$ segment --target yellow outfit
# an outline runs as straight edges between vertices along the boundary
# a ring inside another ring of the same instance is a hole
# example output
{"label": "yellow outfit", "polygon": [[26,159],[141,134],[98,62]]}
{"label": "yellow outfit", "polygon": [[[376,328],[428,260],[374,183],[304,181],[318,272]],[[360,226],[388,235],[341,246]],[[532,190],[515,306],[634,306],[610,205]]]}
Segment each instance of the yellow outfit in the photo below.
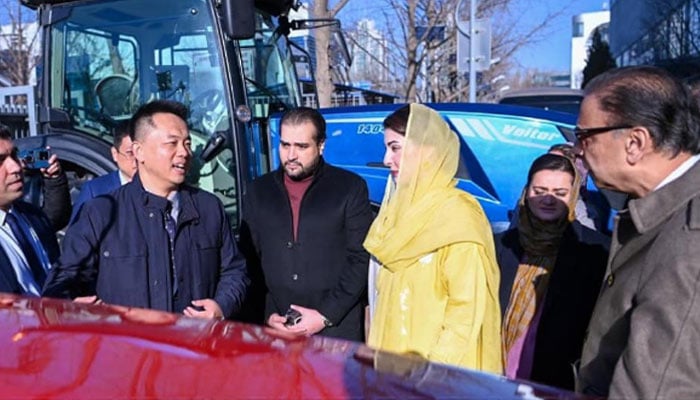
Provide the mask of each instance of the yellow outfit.
{"label": "yellow outfit", "polygon": [[400,353],[415,352],[429,360],[496,373],[502,373],[501,340],[501,315],[498,299],[499,275],[490,225],[477,201],[470,195],[456,188],[455,175],[459,160],[459,142],[455,134],[434,110],[412,103],[398,176],[395,183],[390,177],[380,211],[364,243],[365,247],[382,265],[376,278],[376,307],[370,327],[368,343],[372,348]]}

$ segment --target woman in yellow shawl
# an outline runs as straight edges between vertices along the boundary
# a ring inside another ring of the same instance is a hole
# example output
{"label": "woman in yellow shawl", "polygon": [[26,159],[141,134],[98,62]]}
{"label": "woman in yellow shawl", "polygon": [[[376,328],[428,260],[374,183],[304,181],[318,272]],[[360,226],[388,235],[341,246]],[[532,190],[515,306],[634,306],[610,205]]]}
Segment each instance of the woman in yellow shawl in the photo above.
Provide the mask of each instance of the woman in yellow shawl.
{"label": "woman in yellow shawl", "polygon": [[391,171],[381,208],[364,243],[365,247],[381,265],[375,277],[375,293],[369,293],[375,300],[367,345],[378,349],[399,353],[416,353],[432,361],[497,373],[502,373],[500,324],[501,320],[498,299],[499,273],[495,258],[493,239],[489,223],[481,207],[472,196],[456,188],[455,175],[458,167],[460,145],[457,137],[435,110],[418,104],[411,104],[396,111],[384,120],[386,153],[384,161]]}

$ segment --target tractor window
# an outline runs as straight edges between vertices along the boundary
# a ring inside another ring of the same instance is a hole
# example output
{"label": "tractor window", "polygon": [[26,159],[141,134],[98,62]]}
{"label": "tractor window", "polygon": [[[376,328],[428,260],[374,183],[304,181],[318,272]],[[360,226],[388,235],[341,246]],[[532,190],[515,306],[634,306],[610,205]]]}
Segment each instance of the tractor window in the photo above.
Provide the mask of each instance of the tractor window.
{"label": "tractor window", "polygon": [[129,118],[134,107],[137,103],[134,90],[135,86],[137,45],[133,37],[118,35],[98,29],[83,29],[68,23],[65,28],[65,57],[63,61],[65,76],[63,80],[53,81],[55,85],[63,83],[62,94],[60,101],[63,109],[68,110],[76,124],[99,133],[106,133],[104,123],[101,119],[111,119],[116,121]]}
{"label": "tractor window", "polygon": [[104,0],[97,2],[67,2],[53,7],[57,19],[51,27],[49,40],[51,57],[48,62],[50,107],[67,115],[68,121],[61,121],[61,127],[101,138],[111,144],[113,130],[120,122],[129,118],[140,105],[160,98],[183,103],[189,110],[188,123],[195,155],[187,181],[192,185],[211,192],[218,196],[224,204],[234,226],[238,220],[237,165],[231,142],[209,162],[201,162],[198,156],[212,136],[233,138],[230,109],[227,67],[232,77],[239,76],[238,63],[224,64],[222,44],[213,2],[206,0],[151,0],[147,2],[112,0]]}
{"label": "tractor window", "polygon": [[216,48],[211,32],[204,31],[199,33],[178,36],[175,43],[169,46],[156,48],[154,52],[154,70],[156,79],[151,81],[151,87],[149,91],[158,98],[174,100],[190,105],[190,127],[209,136],[215,132],[229,129],[229,118],[225,101],[221,66],[216,52],[211,51]]}
{"label": "tractor window", "polygon": [[274,25],[270,19],[259,12],[256,16],[256,33],[254,39],[241,40],[241,54],[245,77],[249,103],[254,117],[265,120],[270,114],[292,108],[301,103],[301,96],[294,64],[292,62],[291,51],[287,44],[287,39],[277,31],[273,29]]}

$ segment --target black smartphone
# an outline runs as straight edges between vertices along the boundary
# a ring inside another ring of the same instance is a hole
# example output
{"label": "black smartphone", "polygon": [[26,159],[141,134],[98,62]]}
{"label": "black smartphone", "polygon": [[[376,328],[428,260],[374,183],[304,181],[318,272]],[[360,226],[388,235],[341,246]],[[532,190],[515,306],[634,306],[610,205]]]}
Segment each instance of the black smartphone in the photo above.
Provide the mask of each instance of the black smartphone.
{"label": "black smartphone", "polygon": [[34,148],[36,149],[22,150],[18,152],[18,157],[23,161],[24,167],[29,170],[38,170],[42,168],[47,168],[49,165],[49,160],[51,153],[48,149],[44,148]]}
{"label": "black smartphone", "polygon": [[296,310],[289,308],[291,309],[288,309],[285,315],[286,320],[284,324],[286,326],[293,326],[300,322],[302,318],[302,316],[300,312]]}

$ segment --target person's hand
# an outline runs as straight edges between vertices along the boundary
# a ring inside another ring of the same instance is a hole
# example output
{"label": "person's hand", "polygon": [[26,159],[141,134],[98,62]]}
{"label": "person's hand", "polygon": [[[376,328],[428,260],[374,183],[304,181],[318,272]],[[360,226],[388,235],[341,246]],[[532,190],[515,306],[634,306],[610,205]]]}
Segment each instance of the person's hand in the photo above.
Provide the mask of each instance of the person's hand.
{"label": "person's hand", "polygon": [[[52,154],[48,161],[50,165],[46,168],[41,168],[40,171],[43,177],[47,179],[51,179],[55,178],[59,176],[61,172],[61,167],[56,154]],[[51,148],[47,146],[47,151]]]}
{"label": "person's hand", "polygon": [[291,304],[289,307],[299,312],[302,316],[300,322],[295,326],[299,327],[303,327],[307,336],[313,335],[319,332],[325,328],[324,320],[325,320],[324,316],[314,309],[313,309]]}
{"label": "person's hand", "polygon": [[102,304],[102,300],[97,297],[96,295],[91,295],[93,296],[85,296],[77,297],[73,299],[73,302],[84,304]]}
{"label": "person's hand", "polygon": [[218,304],[214,300],[210,299],[202,299],[198,300],[192,300],[192,306],[187,307],[183,312],[186,316],[195,318],[212,319],[224,319],[223,312]]}
{"label": "person's hand", "polygon": [[267,325],[272,328],[276,331],[284,333],[286,338],[290,338],[303,336],[307,336],[306,329],[299,324],[288,326],[284,325],[287,318],[276,313],[270,315],[267,321]]}

